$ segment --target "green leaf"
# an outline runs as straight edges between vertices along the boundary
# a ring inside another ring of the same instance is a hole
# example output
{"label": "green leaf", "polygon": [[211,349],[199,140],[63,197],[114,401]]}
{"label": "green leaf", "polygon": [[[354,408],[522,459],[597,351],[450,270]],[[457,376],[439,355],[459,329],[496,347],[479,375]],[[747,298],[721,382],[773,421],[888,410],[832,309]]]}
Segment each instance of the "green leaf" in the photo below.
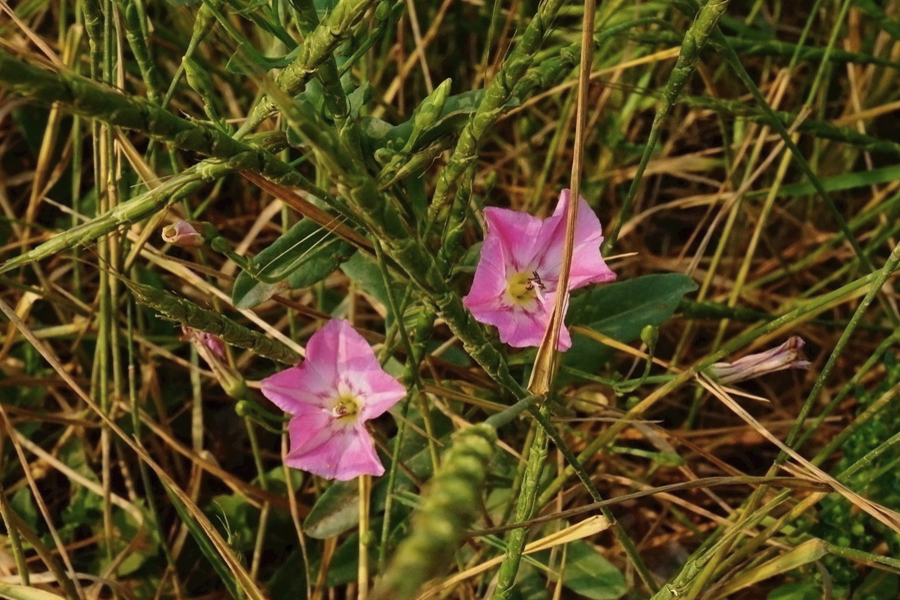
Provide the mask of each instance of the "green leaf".
{"label": "green leaf", "polygon": [[326,539],[350,530],[359,523],[359,509],[358,482],[354,480],[347,482],[336,482],[329,486],[316,502],[304,522],[304,531],[308,536],[318,539]]}
{"label": "green leaf", "polygon": [[577,541],[568,545],[566,559],[565,570],[563,576],[563,585],[573,591],[587,598],[594,600],[609,600],[619,598],[626,593],[627,587],[623,574],[588,544],[582,541]]}
{"label": "green leaf", "polygon": [[251,308],[263,302],[279,291],[307,287],[316,283],[328,276],[355,253],[354,247],[323,228],[312,220],[304,218],[253,259],[252,264],[257,271],[255,277],[243,272],[237,277],[232,293],[233,303],[239,308]]}
{"label": "green leaf", "polygon": [[[639,338],[641,330],[648,325],[659,326],[666,322],[674,313],[682,296],[696,289],[696,284],[688,277],[681,274],[654,274],[612,284],[600,286],[572,300],[567,316],[568,325],[584,325],[622,343],[628,343]],[[592,372],[612,355],[612,350],[605,345],[575,333],[572,347],[564,356],[565,365],[571,368]]]}
{"label": "green leaf", "polygon": [[171,492],[169,488],[165,487],[172,504],[179,516],[181,521],[185,525],[204,556],[205,556],[228,590],[232,597],[237,600],[247,597],[241,594],[237,580],[200,524],[190,513],[188,509],[175,494]]}
{"label": "green leaf", "polygon": [[[568,544],[566,550],[565,568],[562,577],[562,582],[565,587],[585,598],[593,600],[612,600],[622,597],[628,589],[623,575],[620,570],[610,563],[590,545],[580,540]],[[549,565],[550,551],[544,551],[530,555],[544,565]],[[558,576],[557,570],[549,570],[551,580],[555,581]],[[558,563],[554,566],[559,567]]]}

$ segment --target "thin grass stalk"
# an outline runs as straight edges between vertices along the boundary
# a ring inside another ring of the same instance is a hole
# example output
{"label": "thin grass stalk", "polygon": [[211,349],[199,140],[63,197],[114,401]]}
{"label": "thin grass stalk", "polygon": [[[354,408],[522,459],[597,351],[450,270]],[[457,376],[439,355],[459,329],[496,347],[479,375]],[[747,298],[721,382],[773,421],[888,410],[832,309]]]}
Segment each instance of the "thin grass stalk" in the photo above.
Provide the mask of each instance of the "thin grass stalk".
{"label": "thin grass stalk", "polygon": [[[438,179],[429,210],[427,232],[431,230],[432,226],[451,202],[457,181],[471,163],[475,162],[479,145],[483,136],[501,115],[516,85],[525,74],[530,66],[537,51],[542,44],[553,20],[562,4],[561,0],[547,0],[542,3],[520,39],[486,89],[484,97],[462,132],[449,162],[443,169]],[[449,223],[449,228],[453,229],[453,224]]]}
{"label": "thin grass stalk", "polygon": [[727,7],[729,0],[709,0],[697,13],[684,38],[677,61],[661,94],[660,103],[655,114],[646,146],[616,220],[614,224],[607,234],[604,244],[604,253],[611,251],[617,241],[620,229],[630,216],[632,205],[642,182],[644,172],[653,154],[655,148],[662,134],[662,126],[667,119],[676,99],[687,84],[701,58],[701,53],[710,36]]}
{"label": "thin grass stalk", "polygon": [[[270,510],[269,502],[265,501],[260,511],[260,516],[254,548],[250,572],[250,577],[256,581],[261,561]],[[262,458],[261,450],[253,421],[247,417],[243,418],[250,443],[251,450],[261,489],[268,492],[268,481]]]}
{"label": "thin grass stalk", "polygon": [[30,573],[26,564],[17,524],[14,520],[14,511],[9,503],[6,493],[1,484],[0,487],[0,514],[6,529],[10,547],[22,586],[30,586]]}
{"label": "thin grass stalk", "polygon": [[370,476],[364,475],[358,477],[359,502],[358,545],[357,600],[367,600],[369,589],[369,550],[371,499],[372,482]]}
{"label": "thin grass stalk", "polygon": [[[578,456],[579,461],[586,461],[607,445],[634,419],[638,418],[658,401],[678,389],[706,368],[758,338],[775,331],[792,322],[808,317],[828,308],[832,303],[861,288],[873,284],[884,271],[879,270],[874,273],[863,276],[815,300],[811,300],[796,308],[768,322],[752,328],[745,332],[736,336],[717,350],[680,373],[673,379],[654,391],[588,444]],[[556,494],[575,471],[570,466],[547,487],[542,494],[539,504],[544,505]]]}

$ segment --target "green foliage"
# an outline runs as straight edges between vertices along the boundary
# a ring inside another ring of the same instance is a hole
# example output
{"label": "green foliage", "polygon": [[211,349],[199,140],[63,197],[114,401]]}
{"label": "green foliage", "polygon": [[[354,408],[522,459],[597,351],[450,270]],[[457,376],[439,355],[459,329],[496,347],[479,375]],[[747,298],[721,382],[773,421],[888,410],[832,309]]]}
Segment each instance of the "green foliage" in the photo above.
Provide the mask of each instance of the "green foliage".
{"label": "green foliage", "polygon": [[[624,576],[620,570],[606,560],[595,548],[583,541],[577,541],[566,545],[564,567],[562,571],[562,582],[565,587],[582,597],[592,600],[614,600],[625,595],[628,590]],[[550,566],[550,551],[543,551],[534,555],[542,564]],[[556,582],[561,565],[557,562],[555,568],[551,568],[550,581]],[[560,553],[556,553],[556,561],[562,560]]]}
{"label": "green foliage", "polygon": [[[643,328],[648,325],[661,326],[672,317],[682,297],[696,289],[696,284],[689,278],[679,274],[673,273],[646,276],[596,287],[572,299],[567,320],[569,325],[583,325],[623,343],[628,343],[638,339]],[[577,333],[573,337],[573,347],[565,354],[564,363],[567,367],[593,373],[613,355],[612,349]]]}
{"label": "green foliage", "polygon": [[[387,0],[171,0],[167,3],[29,0],[12,6],[18,18],[0,22],[0,128],[0,306],[11,322],[0,322],[0,390],[6,426],[53,458],[25,447],[24,462],[3,434],[3,485],[28,537],[25,550],[34,574],[50,569],[52,538],[23,472],[33,476],[75,570],[109,579],[137,598],[253,595],[258,580],[275,599],[301,597],[315,586],[320,597],[348,595],[359,579],[382,583],[375,597],[414,598],[425,579],[506,554],[503,565],[468,579],[460,596],[484,597],[498,580],[497,598],[544,600],[558,583],[574,598],[705,596],[724,573],[740,578],[760,564],[744,552],[773,521],[753,491],[698,494],[678,501],[656,494],[621,505],[603,555],[589,539],[523,559],[531,524],[500,536],[469,536],[474,528],[506,526],[633,491],[709,476],[740,476],[718,456],[722,446],[770,462],[750,435],[721,435],[745,424],[686,384],[692,372],[774,333],[799,327],[816,355],[841,339],[811,395],[773,378],[753,389],[773,402],[752,406],[757,421],[782,440],[783,420],[815,418],[821,399],[851,379],[872,386],[863,368],[870,342],[850,335],[858,327],[889,334],[900,324],[889,289],[877,290],[898,265],[887,250],[899,236],[895,126],[898,68],[891,40],[900,39],[896,7],[868,0],[837,3],[834,10],[806,11],[787,3],[729,3],[725,1],[602,2],[584,48],[593,50],[584,138],[573,139],[582,29],[590,4],[555,0],[508,4]],[[324,313],[351,319],[416,399],[373,426],[388,476],[371,482],[367,571],[359,553],[359,482],[333,483],[281,470],[281,438],[270,430],[237,435],[214,415],[235,413],[195,352],[177,334],[183,324],[217,335],[231,347],[223,362],[241,376],[254,418],[266,418],[255,381],[272,371],[272,360],[294,365],[301,357],[258,327],[260,319],[302,342]],[[535,351],[510,351],[463,307],[463,283],[479,252],[481,205],[504,205],[539,214],[570,177],[574,146],[585,150],[575,173],[606,226],[607,255],[619,281],[575,294],[566,318],[574,338],[551,393],[564,407],[597,382],[627,391],[632,412],[587,419],[554,413],[525,387]],[[879,399],[900,383],[900,370],[888,348],[882,384],[858,393],[860,418],[845,434],[834,476],[873,502],[900,511],[896,477],[900,409]],[[845,552],[900,556],[900,536],[833,494],[820,503],[812,532]],[[254,237],[270,192],[259,179],[307,198],[362,237],[355,247],[305,217],[275,239]],[[824,560],[837,594],[861,600],[896,597],[895,574],[872,569],[861,583],[849,558]],[[203,251],[160,247],[157,229],[177,217],[209,220],[220,235]],[[699,548],[661,590],[643,563],[658,547],[657,534],[682,553]],[[587,335],[592,331],[628,345],[651,339],[654,357],[684,374],[673,375],[638,360],[626,375],[624,356]],[[826,581],[764,582],[772,600],[804,600],[821,595]],[[641,422],[656,401],[675,414],[693,402],[692,431],[664,432],[670,420]],[[710,513],[732,517],[740,536],[718,546],[725,531]],[[0,596],[43,600],[36,588],[6,586]],[[147,456],[177,483],[163,491]],[[313,286],[314,306],[299,308],[297,290]],[[856,314],[847,309],[862,287],[872,289]],[[765,531],[775,539],[767,554],[784,550],[783,531]],[[285,508],[289,496],[304,517],[294,524]],[[124,439],[116,439],[107,420],[124,425]],[[195,501],[216,527],[204,530]],[[63,117],[47,132],[52,104]],[[785,489],[793,503],[809,492]]]}
{"label": "green foliage", "polygon": [[[885,404],[848,438],[842,445],[842,456],[832,471],[837,477],[852,468],[856,469],[849,478],[841,478],[850,489],[872,501],[893,510],[900,510],[900,486],[895,475],[900,459],[900,446],[893,445],[872,461],[870,455],[900,430],[900,404],[894,401]],[[833,493],[822,501],[817,524],[811,529],[814,534],[837,546],[872,551],[881,543],[886,543],[891,556],[900,555],[900,534],[889,529],[869,515],[855,509],[847,499]],[[892,353],[887,353],[884,360],[885,376],[873,390],[859,388],[856,395],[859,403],[858,415],[864,414],[866,409],[900,383],[900,364]],[[848,584],[857,578],[857,571],[848,560],[830,555],[825,562],[834,581],[839,584]]]}
{"label": "green foliage", "polygon": [[320,281],[332,273],[356,252],[356,248],[326,230],[310,219],[302,219],[252,260],[252,273],[243,270],[236,280],[232,292],[232,301],[237,308],[251,308],[269,299],[272,295],[287,290],[308,287]]}

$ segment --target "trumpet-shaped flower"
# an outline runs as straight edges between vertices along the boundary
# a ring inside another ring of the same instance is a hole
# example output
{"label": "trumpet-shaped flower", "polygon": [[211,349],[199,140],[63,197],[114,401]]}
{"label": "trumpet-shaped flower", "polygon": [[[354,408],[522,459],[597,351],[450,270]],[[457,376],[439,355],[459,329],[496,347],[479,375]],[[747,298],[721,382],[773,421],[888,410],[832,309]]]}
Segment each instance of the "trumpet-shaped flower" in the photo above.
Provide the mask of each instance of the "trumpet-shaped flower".
{"label": "trumpet-shaped flower", "polygon": [[277,406],[293,416],[288,425],[290,448],[285,460],[286,465],[330,479],[349,480],[360,475],[383,475],[384,469],[377,455],[372,438],[365,426],[365,422],[379,416],[405,396],[405,388],[381,368],[370,346],[345,320],[332,320],[311,337],[306,349],[307,357],[303,363],[264,379],[261,383],[262,393]]}
{"label": "trumpet-shaped flower", "polygon": [[[566,208],[570,199],[570,190],[563,189],[553,215],[543,220],[524,213],[498,208],[485,208],[487,232],[470,292],[464,300],[464,304],[478,321],[497,327],[501,341],[515,347],[539,346],[549,322],[556,296],[563,258],[566,224]],[[615,275],[604,262],[599,248],[603,240],[600,221],[583,198],[578,199],[573,251],[568,290],[615,279]],[[567,350],[571,345],[570,333],[564,326],[559,335],[558,350]]]}
{"label": "trumpet-shaped flower", "polygon": [[791,368],[806,370],[810,368],[810,362],[803,359],[802,349],[805,343],[799,336],[792,336],[786,342],[775,348],[759,353],[751,354],[739,359],[732,363],[715,363],[707,368],[706,373],[721,384],[725,385],[757,377],[764,374]]}

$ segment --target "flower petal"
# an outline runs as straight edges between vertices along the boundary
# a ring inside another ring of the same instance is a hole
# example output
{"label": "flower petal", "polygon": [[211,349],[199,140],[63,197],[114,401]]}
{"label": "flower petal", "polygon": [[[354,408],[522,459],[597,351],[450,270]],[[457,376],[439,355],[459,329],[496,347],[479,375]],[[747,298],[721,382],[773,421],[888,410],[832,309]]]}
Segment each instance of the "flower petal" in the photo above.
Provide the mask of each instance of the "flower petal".
{"label": "flower petal", "polygon": [[[534,260],[537,249],[542,247],[537,244],[537,239],[542,227],[542,220],[525,213],[505,209],[489,207],[483,211],[488,228],[485,243],[492,237],[496,237],[503,255],[503,261],[507,269],[515,272],[525,270]],[[482,256],[486,251],[483,247]]]}
{"label": "flower petal", "polygon": [[344,426],[336,424],[330,415],[323,414],[324,419],[316,418],[305,420],[293,419],[288,427],[291,443],[291,450],[285,457],[285,463],[291,467],[301,469],[328,479],[349,480],[364,474],[378,476],[384,474],[384,468],[379,460],[371,437],[362,423]]}
{"label": "flower petal", "polygon": [[304,363],[274,374],[261,381],[261,390],[264,396],[285,412],[295,415],[307,412],[309,407],[323,410],[328,409],[330,402],[337,394],[336,384],[323,379],[319,371],[312,368],[311,360],[307,359]]}
{"label": "flower petal", "polygon": [[489,235],[482,244],[481,256],[477,265],[472,285],[469,293],[463,300],[464,305],[475,313],[475,310],[497,310],[503,307],[508,283],[510,265],[506,263],[501,241],[499,237]]}
{"label": "flower petal", "polygon": [[[602,257],[600,249],[603,239],[599,220],[594,212],[583,198],[578,199],[572,263],[569,280],[569,290],[580,288],[590,284],[615,280],[615,275],[608,267]],[[545,250],[541,257],[538,269],[544,279],[556,283],[561,272],[565,239],[566,221],[565,215],[570,197],[570,190],[565,189],[560,192],[560,198],[553,215],[544,221],[539,238]]]}

